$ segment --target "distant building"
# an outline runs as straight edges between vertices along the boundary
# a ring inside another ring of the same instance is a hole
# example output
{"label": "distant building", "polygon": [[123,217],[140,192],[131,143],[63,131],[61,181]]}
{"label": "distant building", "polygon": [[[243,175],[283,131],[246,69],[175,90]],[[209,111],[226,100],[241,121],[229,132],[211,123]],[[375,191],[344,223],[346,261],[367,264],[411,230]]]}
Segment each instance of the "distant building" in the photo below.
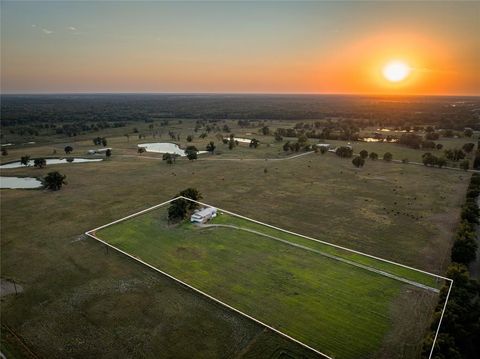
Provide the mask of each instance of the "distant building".
{"label": "distant building", "polygon": [[193,213],[191,217],[191,222],[194,223],[205,223],[212,218],[216,217],[217,211],[217,209],[213,207],[207,207],[200,210],[198,210]]}

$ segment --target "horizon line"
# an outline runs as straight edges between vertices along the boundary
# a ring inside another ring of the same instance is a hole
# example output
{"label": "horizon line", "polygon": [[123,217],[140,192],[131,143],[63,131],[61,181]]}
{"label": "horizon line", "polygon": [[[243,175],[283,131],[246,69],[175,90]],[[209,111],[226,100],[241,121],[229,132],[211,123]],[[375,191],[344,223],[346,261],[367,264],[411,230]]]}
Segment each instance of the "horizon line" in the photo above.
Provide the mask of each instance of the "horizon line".
{"label": "horizon line", "polygon": [[97,92],[93,91],[67,92],[10,92],[2,93],[0,90],[0,96],[31,96],[64,95],[203,95],[222,96],[235,95],[258,96],[332,96],[374,96],[397,97],[480,97],[480,94],[439,94],[397,94],[389,93],[385,94],[377,93],[357,93],[313,92],[167,92],[141,91],[137,92],[121,91],[113,92],[101,91]]}

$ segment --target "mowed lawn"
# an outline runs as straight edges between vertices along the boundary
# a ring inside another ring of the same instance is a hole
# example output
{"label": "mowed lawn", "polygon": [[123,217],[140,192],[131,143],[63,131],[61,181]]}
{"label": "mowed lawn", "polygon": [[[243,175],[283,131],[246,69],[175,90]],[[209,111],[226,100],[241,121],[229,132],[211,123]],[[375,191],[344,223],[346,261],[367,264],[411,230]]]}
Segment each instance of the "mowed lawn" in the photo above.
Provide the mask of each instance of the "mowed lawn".
{"label": "mowed lawn", "polygon": [[[165,207],[156,210],[97,231],[96,235],[101,239],[183,281],[328,355],[338,358],[362,358],[385,357],[385,341],[399,323],[397,306],[402,307],[401,301],[405,292],[415,297],[421,290],[423,296],[435,298],[437,294],[431,291],[423,290],[390,278],[267,237],[233,228],[199,228],[187,222],[177,225],[168,225]],[[432,308],[426,307],[405,312],[401,322],[415,327],[416,316],[407,317],[411,312],[428,311]],[[388,352],[399,352],[405,344],[401,337],[388,343]],[[221,213],[221,222],[228,223],[233,217]]]}

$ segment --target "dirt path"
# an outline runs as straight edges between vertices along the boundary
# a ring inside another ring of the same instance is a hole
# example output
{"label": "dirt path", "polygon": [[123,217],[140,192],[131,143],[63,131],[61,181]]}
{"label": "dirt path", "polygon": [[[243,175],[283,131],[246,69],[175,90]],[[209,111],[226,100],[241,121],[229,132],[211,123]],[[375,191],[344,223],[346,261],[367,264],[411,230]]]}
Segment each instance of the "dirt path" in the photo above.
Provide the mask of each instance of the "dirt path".
{"label": "dirt path", "polygon": [[0,296],[2,297],[11,294],[15,294],[19,293],[23,291],[23,287],[20,285],[11,281],[2,278],[0,281]]}
{"label": "dirt path", "polygon": [[[243,162],[250,161],[282,161],[289,160],[315,153],[314,151],[310,151],[302,153],[283,158],[210,158],[198,158],[197,161],[239,161]],[[163,160],[163,157],[157,157],[138,155],[115,155],[115,157],[141,158],[147,159],[158,160]],[[466,171],[462,169],[453,167],[443,167],[438,169],[452,170],[466,172],[476,173],[480,173],[480,170],[476,170],[470,169]],[[392,162],[395,163],[420,166],[425,167],[423,163],[415,162],[410,162],[404,163],[400,160],[393,159]],[[429,168],[437,168],[435,167],[426,167]],[[357,153],[353,155],[358,155]]]}
{"label": "dirt path", "polygon": [[219,227],[236,229],[252,233],[278,241],[294,247],[300,248],[308,251],[316,253],[331,259],[337,260],[344,263],[388,277],[423,289],[432,291],[438,294],[439,290],[438,289],[413,281],[398,276],[375,268],[371,267],[352,261],[339,257],[308,247],[298,244],[276,237],[260,232],[251,229],[239,227],[234,225],[212,224],[197,224],[198,227],[207,229]]}
{"label": "dirt path", "polygon": [[[302,153],[283,158],[213,158],[209,157],[205,158],[198,158],[197,161],[264,161],[262,162],[269,161],[281,161],[293,159],[314,153],[314,151],[310,151]],[[157,157],[138,155],[115,155],[115,157],[121,157],[140,158],[158,160],[163,160],[163,157]]]}

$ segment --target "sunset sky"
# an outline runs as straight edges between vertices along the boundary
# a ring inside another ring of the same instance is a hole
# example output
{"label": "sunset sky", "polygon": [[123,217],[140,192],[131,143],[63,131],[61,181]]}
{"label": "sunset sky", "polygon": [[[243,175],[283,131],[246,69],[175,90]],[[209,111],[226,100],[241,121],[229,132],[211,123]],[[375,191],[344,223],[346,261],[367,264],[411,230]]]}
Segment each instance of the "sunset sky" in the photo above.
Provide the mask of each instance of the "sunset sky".
{"label": "sunset sky", "polygon": [[[306,93],[480,95],[480,2],[358,2],[175,2],[41,2],[1,1],[1,93],[126,92]],[[397,82],[390,81],[383,75],[384,67],[393,60],[408,66],[408,75]]]}

